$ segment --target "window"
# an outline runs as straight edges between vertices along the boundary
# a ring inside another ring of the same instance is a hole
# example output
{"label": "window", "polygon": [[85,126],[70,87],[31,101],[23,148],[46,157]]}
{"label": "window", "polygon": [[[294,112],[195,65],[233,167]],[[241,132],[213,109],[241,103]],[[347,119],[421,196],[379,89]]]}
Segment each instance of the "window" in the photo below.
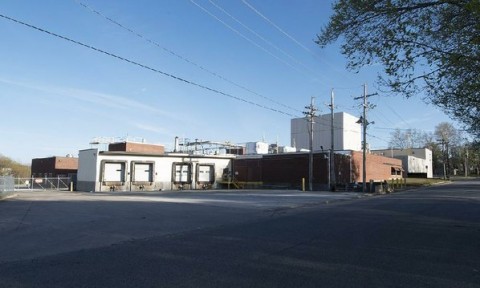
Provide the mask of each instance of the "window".
{"label": "window", "polygon": [[391,167],[391,175],[402,175],[402,169],[397,167]]}

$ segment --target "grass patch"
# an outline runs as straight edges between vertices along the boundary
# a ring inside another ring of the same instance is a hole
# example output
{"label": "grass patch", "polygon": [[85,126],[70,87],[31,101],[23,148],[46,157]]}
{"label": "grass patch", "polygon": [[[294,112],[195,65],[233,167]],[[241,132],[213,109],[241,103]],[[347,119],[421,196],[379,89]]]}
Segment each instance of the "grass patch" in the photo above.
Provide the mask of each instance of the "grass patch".
{"label": "grass patch", "polygon": [[440,183],[448,181],[449,180],[446,180],[438,178],[427,178],[429,179],[423,178],[406,178],[406,185],[409,186],[413,187],[424,186],[429,186]]}

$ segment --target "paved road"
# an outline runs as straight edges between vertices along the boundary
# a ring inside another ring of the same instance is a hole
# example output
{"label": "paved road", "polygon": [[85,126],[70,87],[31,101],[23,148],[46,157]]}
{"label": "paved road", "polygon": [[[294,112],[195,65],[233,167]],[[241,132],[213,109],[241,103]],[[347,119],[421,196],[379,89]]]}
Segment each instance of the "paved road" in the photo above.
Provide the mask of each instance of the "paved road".
{"label": "paved road", "polygon": [[328,202],[359,198],[360,193],[332,193],[324,192],[306,193],[298,191],[247,191],[229,190],[223,191],[142,192],[80,193],[49,191],[33,191],[17,192],[18,197],[0,203],[0,246],[3,250],[0,254],[0,263],[7,261],[24,260],[66,252],[106,246],[132,240],[168,235],[238,223],[281,214],[288,210],[323,205]]}
{"label": "paved road", "polygon": [[[2,247],[0,267],[0,287],[480,287],[480,181],[469,181],[387,195],[356,199],[354,194],[335,195],[330,193],[256,192],[234,194],[222,192],[199,194],[187,193],[180,195],[162,194],[100,195],[90,196],[81,193],[74,196],[51,195],[50,199],[22,198],[0,203],[1,215],[23,211],[6,222],[0,222],[0,243]],[[79,232],[87,244],[70,237],[78,249],[61,250],[67,240],[58,241],[59,250],[52,249],[52,237],[62,231],[71,236]],[[29,240],[38,244],[28,249],[15,249],[16,243],[5,248],[4,236],[23,245],[22,236],[40,236],[44,238]],[[95,242],[102,229],[107,230],[105,239]],[[47,253],[34,252],[36,246],[40,251],[45,240]],[[52,208],[50,215],[42,208]],[[76,201],[68,200],[72,197],[79,197]],[[67,221],[70,211],[73,219]],[[42,217],[49,220],[42,224]]]}

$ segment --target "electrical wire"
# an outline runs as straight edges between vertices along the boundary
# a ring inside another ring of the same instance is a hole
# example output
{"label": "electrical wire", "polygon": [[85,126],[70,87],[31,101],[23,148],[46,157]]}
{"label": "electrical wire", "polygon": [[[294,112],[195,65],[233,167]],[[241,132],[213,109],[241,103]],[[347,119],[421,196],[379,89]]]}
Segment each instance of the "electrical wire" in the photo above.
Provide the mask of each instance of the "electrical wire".
{"label": "electrical wire", "polygon": [[[199,4],[194,1],[195,0],[191,0],[189,1],[207,14],[238,35],[242,38],[263,51],[276,59],[289,67],[306,76],[310,76],[308,74],[303,71],[302,71],[288,62],[282,59],[265,48],[253,40],[243,34],[239,31],[228,24]],[[319,80],[317,79],[313,79],[317,81]]]}
{"label": "electrical wire", "polygon": [[301,112],[300,110],[284,104],[261,94],[256,92],[221,75],[208,69],[169,49],[163,46],[157,42],[124,25],[112,18],[104,14],[90,6],[82,2],[75,0],[76,3],[85,8],[89,11],[103,18],[117,26],[140,38],[149,43],[180,59],[222,80],[246,91],[257,96],[276,104],[289,109],[296,112]]}
{"label": "electrical wire", "polygon": [[51,32],[47,30],[27,23],[7,16],[0,13],[0,17],[10,21],[44,33],[89,49],[97,52],[117,59],[142,68],[165,76],[196,87],[221,95],[231,98],[238,101],[242,102],[268,110],[282,114],[292,117],[296,117],[295,115],[276,109],[236,96],[221,91],[186,79],[180,77],[140,63],[115,54],[92,46],[70,38]]}
{"label": "electrical wire", "polygon": [[285,31],[262,13],[251,4],[246,1],[247,0],[242,0],[242,3],[250,9],[256,14],[263,19],[277,30],[280,32],[308,53],[321,62],[322,62],[331,68],[335,71],[338,72],[348,78],[353,80],[351,76],[344,73],[340,71],[328,62],[320,58],[310,49],[304,45],[288,33]]}
{"label": "electrical wire", "polygon": [[366,133],[369,137],[377,139],[386,143],[390,143],[391,142],[384,139],[377,136],[372,135],[368,133]]}
{"label": "electrical wire", "polygon": [[251,33],[260,39],[267,44],[283,54],[299,65],[306,69],[308,71],[313,75],[317,75],[316,72],[290,54],[285,51],[270,41],[245,24],[239,20],[216,3],[211,0],[209,0],[210,3],[218,9],[236,22]]}
{"label": "electrical wire", "polygon": [[292,36],[286,32],[272,21],[245,0],[242,0],[243,3],[254,12],[279,31],[299,46],[309,53],[315,56],[315,55],[309,48],[305,46],[297,40]]}

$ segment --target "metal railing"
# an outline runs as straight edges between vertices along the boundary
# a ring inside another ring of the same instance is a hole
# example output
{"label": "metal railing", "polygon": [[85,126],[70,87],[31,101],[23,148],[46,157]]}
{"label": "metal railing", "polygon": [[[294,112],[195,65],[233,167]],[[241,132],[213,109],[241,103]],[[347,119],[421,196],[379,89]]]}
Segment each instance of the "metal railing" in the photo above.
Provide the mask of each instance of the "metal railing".
{"label": "metal railing", "polygon": [[14,190],[70,190],[72,181],[72,177],[33,177],[29,178],[14,178]]}

